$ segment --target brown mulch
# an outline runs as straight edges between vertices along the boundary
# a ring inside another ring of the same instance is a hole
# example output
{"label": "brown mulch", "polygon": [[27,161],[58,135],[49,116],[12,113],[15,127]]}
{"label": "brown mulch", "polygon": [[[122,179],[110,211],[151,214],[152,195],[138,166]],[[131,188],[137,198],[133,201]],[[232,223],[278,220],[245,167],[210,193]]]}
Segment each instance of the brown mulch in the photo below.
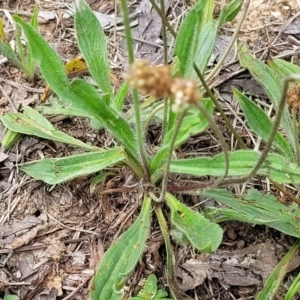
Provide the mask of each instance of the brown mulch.
{"label": "brown mulch", "polygon": [[[23,136],[16,145],[7,151],[0,150],[0,299],[5,293],[16,294],[22,299],[88,299],[89,283],[105,251],[117,237],[133,223],[140,207],[141,197],[138,187],[140,183],[127,168],[112,169],[117,175],[96,186],[94,193],[89,192],[92,176],[77,179],[65,184],[50,186],[40,181],[32,180],[18,169],[18,164],[46,157],[60,157],[69,155],[77,149],[59,143],[30,136]],[[265,226],[253,226],[236,222],[223,225],[224,239],[219,251],[212,255],[201,255],[188,246],[181,246],[174,243],[175,254],[178,262],[177,279],[183,290],[189,297],[201,299],[252,299],[262,286],[264,281],[295,240]],[[253,0],[239,37],[256,56],[264,60],[274,57],[279,57],[294,61],[299,59],[299,45],[297,28],[299,3],[295,1]],[[72,10],[72,0],[66,1],[40,1],[39,8],[42,13],[39,22],[40,31],[65,62],[79,54],[74,35]],[[0,55],[0,115],[13,110],[10,101],[20,110],[26,105],[40,105],[39,99],[46,85],[38,75],[33,82],[28,81],[22,73]],[[253,144],[251,133],[246,130],[231,93],[231,85],[239,86],[251,95],[266,99],[263,91],[248,74],[239,72],[239,67],[234,52],[232,58],[210,84],[219,91],[223,107],[249,146]],[[147,1],[134,1],[130,7],[132,11],[141,7],[145,17],[138,16],[131,20],[140,22],[137,26],[133,24],[133,35],[135,39],[136,57],[142,57],[156,63],[162,62],[161,24]],[[157,276],[160,287],[166,290],[164,242],[158,226],[154,219],[145,252],[139,264],[127,283],[127,297],[136,295],[147,276],[153,273]],[[106,147],[112,146],[114,142],[104,131],[91,128],[90,123],[82,118],[61,118],[55,120],[55,127],[83,141]],[[106,28],[112,72],[120,79],[127,63],[123,34],[108,23]],[[208,130],[205,134],[194,136],[180,148],[181,157],[213,154],[221,151],[212,131]],[[34,7],[34,1],[7,1],[0,2],[0,17],[4,19],[6,36],[13,40],[13,30],[8,18],[15,12],[28,20]],[[169,1],[168,18],[175,28],[188,10],[184,1]],[[106,15],[121,14],[113,1],[106,0],[102,1],[88,0],[92,10]],[[160,126],[152,123],[149,130],[149,141],[154,146],[159,142]],[[218,46],[222,49],[226,39],[234,30],[236,22],[224,26]],[[184,202],[201,209],[199,197],[177,195]],[[269,184],[259,179],[251,183],[282,197],[279,193],[269,188]],[[218,120],[232,150],[231,137],[222,121]],[[299,257],[297,257],[290,271],[299,270]],[[5,129],[0,122],[0,136],[4,135]],[[216,15],[223,2],[217,0]],[[189,178],[174,177],[173,180],[189,180]],[[240,192],[242,187],[234,187],[236,192]],[[216,52],[216,61],[222,50]]]}

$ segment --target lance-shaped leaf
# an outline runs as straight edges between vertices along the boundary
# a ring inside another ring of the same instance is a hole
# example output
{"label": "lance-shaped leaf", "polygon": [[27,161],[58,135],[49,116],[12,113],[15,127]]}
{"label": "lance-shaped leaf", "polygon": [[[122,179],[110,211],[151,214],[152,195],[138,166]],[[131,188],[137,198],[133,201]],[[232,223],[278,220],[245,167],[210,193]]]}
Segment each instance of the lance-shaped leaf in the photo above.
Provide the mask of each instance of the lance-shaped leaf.
{"label": "lance-shaped leaf", "polygon": [[[201,73],[204,73],[205,70],[213,51],[217,36],[218,32],[218,23],[216,20],[212,20],[206,24],[205,25],[201,31],[201,33],[199,36],[199,40],[195,51],[194,60]],[[197,74],[194,70],[193,73],[192,77],[197,78]]]}
{"label": "lance-shaped leaf", "polygon": [[[236,89],[233,87],[233,92],[241,107],[243,111],[249,125],[253,131],[265,141],[267,141],[270,135],[273,126],[272,122],[266,113],[257,105],[247,97]],[[273,146],[283,155],[291,161],[293,161],[293,153],[289,143],[283,136],[280,132],[277,132],[273,142]]]}
{"label": "lance-shaped leaf", "polygon": [[76,0],[76,6],[75,19],[76,35],[78,43],[80,50],[84,57],[86,61],[89,68],[90,73],[93,77],[96,82],[103,92],[112,95],[112,91],[110,83],[110,72],[108,59],[107,44],[106,37],[100,23],[97,18],[88,5],[85,0]]}
{"label": "lance-shaped leaf", "polygon": [[8,130],[2,140],[1,143],[4,149],[7,149],[14,145],[18,140],[21,135],[20,133],[10,130]]}
{"label": "lance-shaped leaf", "polygon": [[24,106],[24,114],[20,113],[9,113],[1,117],[1,119],[4,125],[12,131],[24,134],[37,136],[43,138],[56,141],[73,145],[84,149],[90,151],[101,150],[97,147],[93,146],[87,144],[64,133],[58,130],[44,117],[40,113],[33,109],[28,106]]}
{"label": "lance-shaped leaf", "polygon": [[45,79],[52,89],[58,96],[62,96],[64,91],[69,85],[68,77],[65,69],[59,57],[56,53],[38,33],[34,29],[31,25],[28,24],[18,16],[14,15],[14,20],[19,24],[23,31],[28,41],[31,50],[32,56],[35,61],[39,66],[44,79]]}
{"label": "lance-shaped leaf", "polygon": [[234,0],[230,2],[226,4],[225,4],[221,12],[218,22],[218,28],[220,28],[225,22],[229,22],[233,20],[239,12],[242,6],[243,2],[242,0]]}
{"label": "lance-shaped leaf", "polygon": [[15,53],[9,44],[10,43],[5,42],[0,40],[0,52],[11,62],[19,69],[25,72],[27,72],[27,71],[26,67],[22,64],[22,62]]}
{"label": "lance-shaped leaf", "polygon": [[[174,147],[175,149],[193,135],[197,134],[205,130],[209,124],[209,123],[202,113],[195,113],[185,117],[177,135]],[[164,163],[168,152],[169,152],[169,144],[171,140],[172,136],[174,132],[174,127],[168,131],[164,138],[163,143],[161,147],[156,154],[151,164],[151,171],[154,172],[158,170]],[[202,99],[202,104],[209,114],[213,114],[213,102],[209,99]]]}
{"label": "lance-shaped leaf", "polygon": [[209,0],[210,1],[198,1],[195,5],[190,11],[182,23],[177,36],[175,46],[175,53],[178,57],[180,61],[180,70],[183,76],[189,77],[192,73],[196,50],[201,30],[205,25],[211,18],[211,10],[213,1]]}
{"label": "lance-shaped leaf", "polygon": [[[175,160],[171,161],[170,168],[170,172],[174,173],[194,175],[195,176],[223,176],[225,167],[224,154],[219,154],[213,157],[205,157],[189,159]],[[265,161],[257,173],[263,175],[267,176],[272,180],[279,183],[289,183],[300,184],[300,169],[296,164],[292,163],[286,158],[278,154],[272,153],[267,156]],[[229,154],[229,163],[228,176],[245,176],[249,174],[253,167],[257,162],[259,160],[260,154],[252,150],[239,150]]]}
{"label": "lance-shaped leaf", "polygon": [[90,294],[91,300],[119,300],[123,299],[123,292],[122,290],[126,282],[128,275],[132,272],[139,260],[145,246],[146,241],[150,225],[150,216],[151,200],[149,197],[145,197],[143,201],[143,206],[139,216],[129,229],[122,234],[110,247],[103,256],[96,274],[92,282],[92,286]]}
{"label": "lance-shaped leaf", "polygon": [[89,118],[93,118],[93,116],[87,112],[82,110],[81,108],[75,107],[74,105],[67,103],[69,104],[67,104],[63,102],[59,100],[61,99],[55,98],[53,97],[51,100],[51,104],[49,105],[45,105],[37,106],[34,108],[44,115],[63,115],[80,117]]}
{"label": "lance-shaped leaf", "polygon": [[124,102],[128,91],[129,89],[129,84],[126,80],[120,87],[117,92],[113,100],[114,107],[115,107],[117,111],[121,111]]}
{"label": "lance-shaped leaf", "polygon": [[203,252],[212,252],[216,250],[219,246],[222,240],[223,232],[220,226],[215,223],[211,222],[198,212],[194,211],[179,201],[170,193],[166,193],[166,200],[171,210],[171,220],[174,225],[184,234],[192,245],[199,250]]}
{"label": "lance-shaped leaf", "polygon": [[45,182],[49,184],[57,184],[82,176],[97,172],[105,168],[113,165],[126,159],[126,155],[122,147],[118,147],[104,152],[93,152],[69,156],[70,157],[56,158],[49,158],[38,161],[31,162],[23,164],[20,169],[34,178]]}
{"label": "lance-shaped leaf", "polygon": [[[224,5],[219,18],[211,21],[211,7],[214,6],[209,5],[207,0],[206,9],[202,10],[207,12],[207,18],[203,18],[201,15],[202,23],[201,30],[199,34],[198,41],[196,45],[194,60],[200,71],[203,73],[205,70],[214,48],[218,33],[222,25],[226,22],[233,20],[240,10],[243,3],[243,0],[234,0]],[[193,76],[197,76],[196,75],[195,71]]]}
{"label": "lance-shaped leaf", "polygon": [[216,20],[211,20],[204,25],[199,36],[199,40],[196,49],[195,53],[194,60],[199,69],[202,73],[205,71],[207,64],[211,56],[215,44],[219,29],[225,22],[232,21],[240,10],[243,2],[242,0],[234,0],[224,6],[221,12],[220,17]]}
{"label": "lance-shaped leaf", "polygon": [[[298,240],[290,249],[287,254],[283,257],[274,270],[265,283],[263,288],[256,297],[256,300],[274,299],[278,298],[276,296],[284,279],[284,278],[288,271],[288,269],[293,259],[297,254],[298,250],[300,246],[300,241]],[[289,299],[286,294],[285,300],[291,299],[296,299],[299,297],[295,298],[291,296]],[[296,293],[298,291],[295,291],[295,295]]]}
{"label": "lance-shaped leaf", "polygon": [[276,76],[277,81],[278,85],[283,86],[284,79],[288,76],[294,74],[300,74],[300,67],[296,65],[286,61],[279,59],[273,58],[275,59],[270,60],[269,63],[270,68],[273,70]]}
{"label": "lance-shaped leaf", "polygon": [[[295,295],[297,294],[300,289],[300,273],[298,273],[298,274],[294,280],[293,281],[289,288],[289,289],[285,295],[285,296],[284,300],[290,300],[294,299]],[[279,267],[280,269],[280,266]]]}
{"label": "lance-shaped leaf", "polygon": [[106,104],[106,102],[100,97],[95,88],[83,80],[77,79],[72,82],[71,86],[72,102],[74,106],[80,108],[84,111],[86,111],[91,114],[94,118],[98,119],[103,126],[113,134],[115,138],[122,142],[129,151],[134,155],[137,151],[136,146],[136,139],[132,129],[125,119],[116,111]]}
{"label": "lance-shaped leaf", "polygon": [[287,206],[278,201],[273,195],[266,194],[262,194],[258,191],[253,189],[254,190],[249,190],[247,195],[238,196],[230,194],[227,190],[212,190],[202,193],[202,196],[204,196],[215,199],[229,207],[230,208],[215,208],[207,209],[207,215],[212,221],[219,222],[235,220],[243,222],[247,222],[253,224],[262,224],[276,229],[286,234],[300,238],[300,226],[299,228],[300,213],[298,205],[294,203],[289,206]]}
{"label": "lance-shaped leaf", "polygon": [[[249,70],[252,75],[263,87],[276,109],[281,98],[282,88],[283,87],[279,82],[277,75],[271,68],[259,60],[254,58],[251,54],[248,53],[246,48],[244,46],[240,48],[239,54],[239,58],[241,65]],[[295,149],[294,132],[292,121],[287,107],[286,106],[282,114],[282,118],[281,123],[283,127],[288,140],[293,149]]]}

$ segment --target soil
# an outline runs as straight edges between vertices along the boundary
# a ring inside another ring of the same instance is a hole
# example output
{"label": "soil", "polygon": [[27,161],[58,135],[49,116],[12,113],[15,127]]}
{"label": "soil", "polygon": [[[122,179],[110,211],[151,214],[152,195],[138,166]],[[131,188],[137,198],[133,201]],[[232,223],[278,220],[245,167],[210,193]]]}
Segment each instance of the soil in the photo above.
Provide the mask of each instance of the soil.
{"label": "soil", "polygon": [[[50,186],[39,180],[34,180],[19,170],[18,166],[22,163],[46,157],[60,157],[70,155],[78,150],[63,144],[30,136],[22,136],[16,144],[7,151],[0,150],[0,299],[6,294],[16,294],[22,299],[88,299],[90,281],[104,253],[114,240],[134,222],[141,204],[141,194],[138,188],[140,183],[127,168],[109,169],[117,174],[96,185],[94,192],[89,191],[93,176],[76,179],[64,184]],[[219,251],[210,255],[203,255],[186,245],[173,244],[178,265],[177,278],[182,291],[191,299],[253,299],[277,264],[296,240],[266,226],[253,226],[245,223],[231,222],[222,224],[224,231],[224,238]],[[276,56],[298,64],[299,58],[300,32],[298,26],[300,1],[252,0],[238,39],[245,44],[255,56],[265,61]],[[71,0],[57,1],[36,1],[39,7],[39,31],[65,62],[80,55],[75,41]],[[45,88],[45,83],[38,74],[31,82],[0,54],[0,115],[28,105],[33,106],[41,105],[39,100]],[[258,97],[268,105],[268,100],[263,90],[248,74],[239,72],[240,67],[236,59],[236,53],[232,53],[231,58],[211,83],[225,101],[221,104],[249,146],[253,143],[251,135],[235,117],[238,107],[231,94],[231,85],[239,86],[251,95]],[[154,219],[149,235],[146,249],[136,269],[126,284],[126,299],[137,294],[148,275],[154,273],[157,277],[160,288],[167,290],[165,271],[165,254],[163,238],[158,225]],[[140,6],[147,17],[143,19],[138,16],[133,18],[133,35],[135,39],[136,57],[143,57],[154,63],[161,63],[163,59],[160,20],[151,9],[148,1],[132,1],[130,8],[132,12]],[[108,0],[99,1],[87,0],[92,9],[101,14],[109,44],[109,56],[116,89],[123,80],[122,74],[128,65],[123,34],[114,27],[114,16],[105,21],[103,15],[120,14],[119,6]],[[106,132],[93,129],[85,118],[51,118],[57,128],[85,142],[108,148],[116,144]],[[212,155],[222,151],[212,131],[208,130],[205,134],[194,136],[180,148],[181,158],[196,155]],[[0,1],[0,16],[4,21],[4,31],[8,40],[13,40],[14,30],[10,18],[16,12],[28,21],[34,9],[34,1],[26,0],[20,1]],[[178,25],[192,3],[179,0],[166,3],[168,19],[174,27]],[[261,177],[246,185],[230,187],[238,193],[254,185],[258,188],[272,193],[281,201],[289,200]],[[232,35],[237,25],[236,21],[224,25],[216,51],[216,61],[228,36]],[[283,296],[287,285],[300,270],[300,259],[297,255],[281,288]],[[149,129],[149,141],[152,151],[160,140],[160,127],[153,123]],[[199,197],[176,195],[183,201],[196,209],[204,208]],[[231,137],[221,119],[217,119],[232,150]],[[215,15],[219,12],[225,1],[216,1]],[[0,137],[5,135],[5,127],[0,122]],[[243,261],[250,258],[254,258],[246,267]],[[180,176],[173,180],[191,180]],[[170,51],[170,64],[173,58]]]}

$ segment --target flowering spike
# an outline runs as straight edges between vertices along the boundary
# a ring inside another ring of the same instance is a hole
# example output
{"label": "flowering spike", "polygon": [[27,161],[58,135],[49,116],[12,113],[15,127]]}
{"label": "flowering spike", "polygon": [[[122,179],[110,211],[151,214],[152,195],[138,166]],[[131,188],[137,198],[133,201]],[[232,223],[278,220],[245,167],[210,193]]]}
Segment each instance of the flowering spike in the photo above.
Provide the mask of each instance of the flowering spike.
{"label": "flowering spike", "polygon": [[194,80],[182,78],[172,78],[171,73],[171,69],[169,65],[151,66],[146,60],[138,59],[131,65],[129,74],[125,74],[124,77],[128,81],[130,86],[139,90],[142,95],[150,94],[152,96],[159,99],[174,97],[174,103],[172,106],[173,111],[178,112],[188,108],[190,104],[196,103],[201,97],[197,89],[196,83]]}
{"label": "flowering spike", "polygon": [[299,83],[297,84],[287,92],[287,101],[289,105],[293,108],[299,108],[300,106],[300,85]]}

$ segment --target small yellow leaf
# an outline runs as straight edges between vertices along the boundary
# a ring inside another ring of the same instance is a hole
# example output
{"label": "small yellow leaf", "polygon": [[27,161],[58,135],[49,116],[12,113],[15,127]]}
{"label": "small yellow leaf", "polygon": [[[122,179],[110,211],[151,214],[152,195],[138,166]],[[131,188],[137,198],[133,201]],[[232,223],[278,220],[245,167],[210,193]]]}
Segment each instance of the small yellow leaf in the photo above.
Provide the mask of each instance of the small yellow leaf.
{"label": "small yellow leaf", "polygon": [[3,26],[3,21],[4,20],[0,19],[0,40],[4,42],[6,41],[6,37]]}
{"label": "small yellow leaf", "polygon": [[65,68],[67,72],[69,77],[79,76],[80,75],[88,71],[88,68],[86,62],[85,62],[83,57],[78,57],[72,60],[71,60],[65,64]]}
{"label": "small yellow leaf", "polygon": [[[88,67],[83,57],[81,56],[80,56],[76,58],[69,61],[65,64],[65,68],[67,72],[69,78],[79,76],[88,71]],[[47,98],[51,95],[52,92],[49,85],[47,85],[44,92],[41,96],[40,98],[41,102],[45,102]],[[118,79],[114,74],[110,73],[110,74],[111,79],[113,83],[117,88],[119,85],[119,81]]]}

